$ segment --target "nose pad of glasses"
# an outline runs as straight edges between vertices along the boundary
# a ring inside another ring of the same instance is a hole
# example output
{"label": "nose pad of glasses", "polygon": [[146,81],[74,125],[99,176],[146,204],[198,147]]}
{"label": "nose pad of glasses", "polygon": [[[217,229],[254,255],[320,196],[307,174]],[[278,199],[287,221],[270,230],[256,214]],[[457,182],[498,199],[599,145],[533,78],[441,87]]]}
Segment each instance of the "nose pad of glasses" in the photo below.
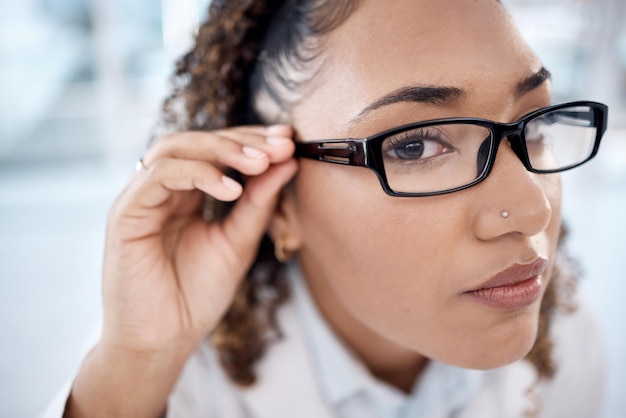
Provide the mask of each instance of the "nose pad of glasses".
{"label": "nose pad of glasses", "polygon": [[525,168],[529,169],[530,166],[526,152],[522,144],[523,139],[520,135],[516,134],[512,134],[505,137],[504,140],[510,145],[511,149],[523,164]]}
{"label": "nose pad of glasses", "polygon": [[490,142],[490,138],[486,138],[481,144],[478,151],[477,162],[477,177],[483,174],[489,157],[490,147],[491,149]]}

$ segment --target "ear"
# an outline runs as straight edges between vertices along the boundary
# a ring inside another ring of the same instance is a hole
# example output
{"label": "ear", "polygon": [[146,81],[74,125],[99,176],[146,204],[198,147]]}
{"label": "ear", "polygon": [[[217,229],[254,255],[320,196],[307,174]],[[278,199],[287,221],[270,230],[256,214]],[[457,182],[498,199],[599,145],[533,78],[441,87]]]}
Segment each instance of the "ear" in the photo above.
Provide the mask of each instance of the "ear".
{"label": "ear", "polygon": [[289,252],[297,252],[300,248],[302,244],[302,239],[299,226],[297,204],[294,190],[288,185],[281,193],[275,210],[270,220],[268,228],[268,234],[273,241],[282,240],[285,250]]}

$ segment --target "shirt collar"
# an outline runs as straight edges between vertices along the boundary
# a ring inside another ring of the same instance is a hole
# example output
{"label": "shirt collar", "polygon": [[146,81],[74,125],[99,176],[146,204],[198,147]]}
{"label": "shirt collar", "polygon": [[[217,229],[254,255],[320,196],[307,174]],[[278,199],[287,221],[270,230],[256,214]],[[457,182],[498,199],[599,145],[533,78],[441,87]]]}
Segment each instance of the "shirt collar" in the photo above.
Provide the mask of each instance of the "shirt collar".
{"label": "shirt collar", "polygon": [[460,409],[474,398],[482,385],[484,372],[458,368],[431,360],[410,396],[391,386],[376,379],[363,364],[339,339],[323,318],[313,300],[297,263],[293,262],[288,265],[288,272],[299,322],[304,329],[304,334],[320,388],[323,396],[331,404],[337,406],[360,394],[364,393],[374,399],[382,400],[394,407],[383,408],[400,410],[398,415],[415,417],[436,416]]}
{"label": "shirt collar", "polygon": [[333,404],[338,404],[363,389],[370,378],[369,373],[358,360],[336,336],[324,319],[313,301],[301,272],[298,264],[294,262],[289,265],[289,275],[291,282],[296,309],[300,322],[305,330],[303,334],[307,340],[315,371],[323,393],[329,402]]}

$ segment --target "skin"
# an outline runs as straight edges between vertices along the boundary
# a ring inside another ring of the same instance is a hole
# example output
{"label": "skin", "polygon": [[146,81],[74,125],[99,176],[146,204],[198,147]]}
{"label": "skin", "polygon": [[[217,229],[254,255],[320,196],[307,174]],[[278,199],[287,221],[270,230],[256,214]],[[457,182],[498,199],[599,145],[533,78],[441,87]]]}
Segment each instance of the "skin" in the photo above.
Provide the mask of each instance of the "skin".
{"label": "skin", "polygon": [[[65,417],[160,417],[168,397],[187,359],[205,336],[213,330],[230,305],[236,289],[252,262],[262,236],[274,211],[281,189],[295,174],[297,165],[293,158],[292,128],[286,126],[233,128],[220,131],[175,133],[163,138],[143,159],[146,170],[137,173],[117,199],[109,213],[103,272],[103,329],[99,342],[86,358],[76,378],[66,406]],[[198,212],[202,201],[202,192],[223,200],[239,200],[228,218],[222,223],[205,224]],[[250,177],[245,189],[224,177],[219,167],[233,167]]]}
{"label": "skin", "polygon": [[[145,170],[137,173],[115,202],[109,214],[103,273],[103,331],[99,342],[83,363],[68,400],[65,416],[159,417],[187,358],[222,318],[254,257],[264,231],[284,241],[286,250],[296,251],[315,301],[332,328],[378,377],[408,391],[429,357],[470,368],[495,368],[524,357],[535,340],[540,302],[518,310],[491,309],[462,295],[512,264],[527,264],[539,256],[549,260],[549,267],[542,277],[545,287],[553,264],[560,221],[560,177],[528,173],[506,143],[501,145],[492,174],[478,186],[454,194],[427,198],[403,199],[386,196],[373,173],[365,169],[301,160],[293,186],[281,191],[295,176],[299,164],[293,159],[293,135],[302,140],[369,135],[400,124],[441,117],[470,116],[509,122],[550,103],[548,82],[519,98],[514,94],[517,84],[539,70],[542,65],[520,38],[502,8],[493,0],[455,0],[453,8],[449,2],[404,0],[384,2],[367,0],[329,36],[323,50],[324,69],[291,115],[292,126],[232,128],[214,132],[176,133],[163,138],[144,157]],[[362,109],[381,96],[406,85],[435,85],[459,87],[467,92],[460,100],[441,106],[412,103],[397,103],[374,110],[355,121]],[[224,201],[239,200],[225,222],[205,224],[199,215],[203,192]],[[223,178],[222,168],[233,167],[249,177],[245,189]],[[506,220],[499,215],[505,209],[511,213]]]}
{"label": "skin", "polygon": [[[428,357],[466,368],[491,369],[516,361],[528,353],[536,338],[540,300],[523,309],[507,310],[486,307],[463,294],[514,264],[528,264],[539,257],[549,260],[549,267],[542,277],[545,290],[553,264],[560,224],[560,176],[528,173],[505,141],[500,148],[492,174],[483,182],[467,191],[427,198],[396,198],[385,195],[374,173],[366,169],[303,160],[293,190],[284,201],[282,213],[272,232],[297,250],[306,280],[323,315],[334,329],[376,375],[408,391]],[[509,122],[550,103],[550,88],[547,82],[518,98],[515,93],[517,84],[541,69],[541,63],[521,39],[501,6],[492,0],[460,1],[451,8],[448,2],[396,1],[392,3],[365,1],[347,21],[329,36],[325,70],[315,89],[293,112],[293,123],[301,139],[364,137],[406,123],[444,117],[466,116]],[[381,107],[350,123],[370,102],[403,86],[452,86],[466,90],[464,97],[449,104],[399,103]],[[499,215],[505,209],[511,214],[506,220]]]}

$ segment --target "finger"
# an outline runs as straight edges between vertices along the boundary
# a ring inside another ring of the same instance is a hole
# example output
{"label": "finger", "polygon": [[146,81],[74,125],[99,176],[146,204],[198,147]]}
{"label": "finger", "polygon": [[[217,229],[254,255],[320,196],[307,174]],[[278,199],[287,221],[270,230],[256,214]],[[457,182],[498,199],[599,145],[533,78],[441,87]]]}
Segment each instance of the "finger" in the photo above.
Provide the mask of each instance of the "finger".
{"label": "finger", "polygon": [[214,132],[220,136],[241,144],[257,148],[267,153],[271,163],[274,164],[280,163],[292,157],[295,149],[295,145],[293,139],[293,132],[292,128],[286,125],[275,125],[266,129],[264,135],[258,135],[254,136],[248,135],[241,135],[241,133],[230,129]]}
{"label": "finger", "polygon": [[263,125],[239,125],[239,126],[220,129],[215,130],[212,132],[220,133],[223,131],[236,131],[244,133],[248,133],[260,135],[265,135],[269,126]]}
{"label": "finger", "polygon": [[271,125],[239,125],[237,126],[214,130],[213,132],[230,131],[234,130],[236,131],[258,133],[264,135],[269,131],[270,135],[274,134],[292,136],[293,132],[293,128],[287,124],[273,124]]}
{"label": "finger", "polygon": [[268,154],[261,150],[247,145],[242,145],[228,139],[212,134],[207,139],[207,135],[195,135],[198,133],[184,133],[167,140],[150,150],[142,160],[144,165],[148,168],[161,159],[174,159],[204,161],[216,166],[221,169],[232,168],[246,175],[257,175],[265,171],[270,163]]}
{"label": "finger", "polygon": [[272,125],[261,129],[258,127],[237,127],[213,131],[214,134],[229,139],[242,145],[245,145],[260,149],[268,154],[271,163],[275,164],[286,160],[292,156],[295,148],[293,141],[294,132],[292,127],[288,125]]}
{"label": "finger", "polygon": [[282,124],[272,125],[267,127],[267,136],[270,137],[276,136],[283,137],[293,138],[294,134],[294,130],[290,125]]}
{"label": "finger", "polygon": [[235,256],[240,258],[254,250],[266,229],[275,207],[281,189],[287,184],[297,171],[297,162],[293,158],[281,164],[271,166],[269,170],[261,176],[255,177],[249,181],[243,194],[224,223],[223,228],[224,234],[227,240],[232,243],[236,253]]}
{"label": "finger", "polygon": [[294,135],[294,132],[292,127],[288,125],[272,125],[268,126],[241,126],[230,128],[216,130],[211,132],[217,135],[230,138],[237,142],[245,143],[250,145],[254,145],[254,143],[248,143],[247,140],[258,140],[260,136],[262,141],[268,141],[271,145],[275,138],[284,139],[292,139]]}
{"label": "finger", "polygon": [[259,150],[265,153],[271,163],[283,162],[293,154],[294,145],[290,136],[292,132],[290,127],[278,125],[280,126],[260,129],[259,127],[239,128],[232,128],[209,132],[182,132],[167,135],[155,144],[146,154],[143,159],[145,165],[149,166],[152,162],[160,158],[167,157],[186,159],[199,159],[207,161],[214,161],[217,154],[241,151],[245,148]]}
{"label": "finger", "polygon": [[124,198],[121,205],[130,211],[134,209],[152,209],[165,203],[174,192],[200,190],[216,199],[223,201],[232,201],[238,199],[242,192],[242,186],[234,180],[225,175],[213,165],[205,162],[194,160],[185,160],[164,158],[157,161],[141,176],[134,181],[124,194]]}

